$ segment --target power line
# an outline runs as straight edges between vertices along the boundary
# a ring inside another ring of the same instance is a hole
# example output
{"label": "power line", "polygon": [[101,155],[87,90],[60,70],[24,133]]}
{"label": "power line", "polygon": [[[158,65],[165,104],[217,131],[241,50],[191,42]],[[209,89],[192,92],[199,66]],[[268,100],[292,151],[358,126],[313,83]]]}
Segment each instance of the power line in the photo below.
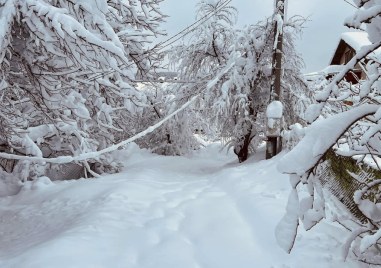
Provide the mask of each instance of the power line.
{"label": "power line", "polygon": [[357,9],[359,9],[357,6],[347,0],[344,0],[344,2],[345,2],[353,7]]}
{"label": "power line", "polygon": [[[155,48],[150,50],[151,51],[147,53],[147,55],[137,60],[139,62],[144,59],[148,58],[151,55],[157,52],[152,52],[156,49],[158,51],[159,51],[169,46],[187,35],[192,32],[209,19],[217,12],[229,4],[232,0],[226,0],[219,8],[209,13],[195,22],[178,33],[177,34],[161,43],[159,44],[163,44],[168,42],[168,41],[173,39],[174,37],[179,36],[179,37],[169,43],[165,45],[160,48]],[[88,80],[89,81],[93,81],[97,79],[113,73],[116,71],[112,70],[104,74],[101,74]],[[127,65],[123,68],[127,68],[132,66],[136,63],[131,63]],[[196,27],[190,30],[190,28],[199,23],[201,24]],[[123,67],[124,63],[118,66],[119,67]],[[183,34],[180,36],[178,35]]]}
{"label": "power line", "polygon": [[[147,58],[158,51],[159,51],[169,46],[192,32],[208,20],[216,13],[228,5],[232,0],[226,0],[226,1],[222,3],[220,7],[215,10],[210,12],[198,20],[181,31],[177,33],[177,34],[158,44],[156,48],[155,47],[149,51],[146,55],[139,59],[137,59],[138,62],[142,61],[142,60]],[[106,76],[115,72],[115,70],[111,70],[109,72],[103,73],[102,73],[94,77],[88,79],[87,81],[90,82],[102,77]],[[132,66],[136,63],[135,62],[127,65],[123,68],[127,68]],[[119,68],[123,67],[125,64],[124,62],[117,67]],[[177,38],[166,45],[162,45],[175,38]],[[198,25],[192,29],[189,28],[191,28],[196,25]]]}
{"label": "power line", "polygon": [[204,81],[192,81],[176,80],[134,80],[131,82],[142,83],[170,83],[187,84],[191,84],[203,82]]}
{"label": "power line", "polygon": [[193,103],[201,94],[197,94],[184,104],[176,110],[168,115],[160,121],[149,127],[145,130],[138,133],[131,137],[126,140],[122,141],[117,144],[110,145],[110,146],[98,151],[88,152],[83,153],[76,156],[60,156],[53,158],[49,158],[33,156],[26,156],[0,152],[0,158],[19,160],[27,160],[33,162],[43,162],[61,164],[65,164],[77,161],[78,162],[85,161],[84,163],[86,164],[86,160],[90,159],[94,159],[102,155],[115,151],[124,146],[152,132],[159,127],[169,120],[177,114],[185,109]]}
{"label": "power line", "polygon": [[170,38],[158,44],[158,46],[164,44],[180,35],[182,32],[186,32],[185,31],[199,23],[201,21],[205,19],[205,21],[209,19],[208,16],[218,11],[224,7],[232,1],[233,0],[226,0],[226,1],[222,3],[220,7],[219,7],[215,10],[210,12],[199,19],[176,34]]}

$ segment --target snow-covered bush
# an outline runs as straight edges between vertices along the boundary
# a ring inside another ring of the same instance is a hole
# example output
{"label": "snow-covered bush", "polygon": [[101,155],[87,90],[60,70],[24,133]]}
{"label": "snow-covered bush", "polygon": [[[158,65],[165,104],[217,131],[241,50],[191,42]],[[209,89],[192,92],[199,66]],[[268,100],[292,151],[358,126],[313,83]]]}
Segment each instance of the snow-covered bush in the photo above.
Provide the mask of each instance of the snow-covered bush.
{"label": "snow-covered bush", "polygon": [[[353,28],[366,31],[372,44],[368,46],[364,46],[339,74],[334,77],[331,83],[316,94],[317,103],[311,106],[308,113],[311,124],[304,131],[305,135],[301,142],[287,155],[282,160],[279,167],[283,172],[292,174],[291,179],[293,189],[284,219],[277,228],[278,238],[281,245],[287,252],[292,249],[299,222],[303,222],[305,228],[309,229],[325,217],[325,202],[319,181],[320,171],[328,153],[333,148],[336,155],[352,157],[360,164],[370,167],[375,171],[376,177],[369,180],[359,181],[362,186],[353,196],[353,201],[366,219],[365,223],[354,220],[350,226],[351,233],[343,249],[343,257],[346,258],[350,250],[363,261],[371,263],[381,263],[378,244],[381,237],[381,219],[380,178],[376,174],[380,174],[381,154],[381,34],[381,0],[368,0],[366,1],[354,1],[359,8],[354,15],[346,20],[346,25]],[[366,73],[366,80],[361,82],[358,88],[349,86],[345,83],[341,83],[347,73],[358,64],[362,65]],[[323,111],[327,107],[336,107],[328,113]],[[351,99],[352,105],[345,105],[346,99]],[[298,197],[299,192],[307,196],[303,198]],[[343,173],[347,171],[343,167]],[[354,179],[358,180],[354,173]],[[303,187],[306,191],[300,191]]]}
{"label": "snow-covered bush", "polygon": [[158,26],[163,17],[158,7],[160,1],[86,0],[73,1],[69,0],[0,0],[0,104],[2,108],[0,114],[0,128],[2,135],[0,142],[3,151],[16,154],[43,157],[51,157],[63,155],[73,156],[102,149],[124,138],[129,127],[136,123],[135,113],[146,100],[144,94],[135,89],[134,80],[149,70],[150,62],[144,49],[149,37],[159,34]]}

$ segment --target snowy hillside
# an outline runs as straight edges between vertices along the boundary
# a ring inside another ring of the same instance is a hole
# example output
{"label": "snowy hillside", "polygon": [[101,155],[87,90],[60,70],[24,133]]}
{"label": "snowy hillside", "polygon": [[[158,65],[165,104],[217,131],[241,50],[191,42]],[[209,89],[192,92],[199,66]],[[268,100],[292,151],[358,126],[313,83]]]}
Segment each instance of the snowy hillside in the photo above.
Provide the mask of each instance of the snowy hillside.
{"label": "snowy hillside", "polygon": [[46,178],[24,185],[18,194],[0,198],[0,268],[107,268],[254,268],[306,268],[369,267],[351,260],[344,263],[340,260],[340,245],[347,234],[341,227],[324,222],[308,233],[300,232],[293,252],[289,256],[280,249],[275,240],[274,229],[283,214],[290,189],[288,177],[277,172],[276,165],[282,155],[270,160],[262,160],[262,153],[252,157],[244,164],[237,164],[234,155],[221,152],[219,144],[213,144],[189,157],[164,157],[151,154],[132,145],[120,156],[126,164],[123,173],[103,177],[99,179],[83,179],[74,181],[52,182]]}

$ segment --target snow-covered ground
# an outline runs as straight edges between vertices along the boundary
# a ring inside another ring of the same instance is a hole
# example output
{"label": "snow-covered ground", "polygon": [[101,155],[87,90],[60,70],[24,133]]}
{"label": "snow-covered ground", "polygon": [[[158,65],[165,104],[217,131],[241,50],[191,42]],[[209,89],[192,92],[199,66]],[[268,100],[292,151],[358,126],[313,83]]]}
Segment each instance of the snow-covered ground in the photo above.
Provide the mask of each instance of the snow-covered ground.
{"label": "snow-covered ground", "polygon": [[282,251],[276,243],[274,229],[283,214],[290,190],[288,176],[276,172],[276,165],[282,155],[266,162],[260,153],[243,164],[237,163],[233,154],[220,151],[220,145],[213,144],[189,157],[164,157],[151,154],[132,145],[123,156],[126,165],[122,173],[94,179],[54,182],[44,179],[24,185],[19,194],[0,198],[0,267],[29,268],[105,268],[293,268],[368,267],[350,259],[344,263],[340,258],[340,246],[347,233],[340,227],[327,222],[322,223],[309,232],[301,232],[298,236],[296,245],[290,256]]}

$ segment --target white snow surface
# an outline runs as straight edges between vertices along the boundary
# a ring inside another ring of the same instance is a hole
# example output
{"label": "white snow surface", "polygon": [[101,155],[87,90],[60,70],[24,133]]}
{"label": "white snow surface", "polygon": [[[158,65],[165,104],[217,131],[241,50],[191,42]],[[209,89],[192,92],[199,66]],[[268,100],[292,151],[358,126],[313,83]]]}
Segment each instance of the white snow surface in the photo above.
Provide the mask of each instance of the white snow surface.
{"label": "white snow surface", "polygon": [[279,101],[272,101],[268,106],[266,110],[266,114],[267,118],[282,118],[283,114],[283,104]]}
{"label": "white snow surface", "polygon": [[263,152],[251,158],[244,164],[238,164],[234,153],[221,151],[220,144],[212,144],[191,156],[183,157],[165,157],[152,154],[132,144],[124,151],[119,151],[119,156],[125,163],[125,169],[120,173],[99,178],[52,182],[46,177],[24,184],[18,194],[0,197],[0,267],[5,268],[80,268],[192,268],[306,268],[367,267],[351,259],[344,263],[341,259],[340,245],[348,234],[343,228],[325,221],[309,232],[300,231],[293,251],[288,255],[277,245],[274,230],[284,213],[290,189],[288,176],[278,173],[275,167],[283,155],[278,156],[270,160],[263,160]]}
{"label": "white snow surface", "polygon": [[346,32],[341,34],[341,39],[353,48],[356,52],[360,51],[363,46],[367,46],[372,44],[369,40],[368,33],[364,32]]}

